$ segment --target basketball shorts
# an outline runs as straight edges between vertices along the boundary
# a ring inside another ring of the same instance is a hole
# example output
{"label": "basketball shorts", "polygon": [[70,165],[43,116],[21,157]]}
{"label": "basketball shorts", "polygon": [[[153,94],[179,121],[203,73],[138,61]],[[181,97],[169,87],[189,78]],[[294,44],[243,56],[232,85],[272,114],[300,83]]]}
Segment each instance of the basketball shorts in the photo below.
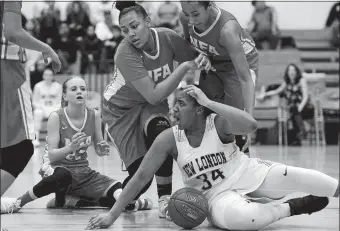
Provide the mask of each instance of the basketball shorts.
{"label": "basketball shorts", "polygon": [[9,60],[1,60],[0,70],[1,72],[1,119],[0,117],[1,125],[1,148],[11,146],[17,144],[26,139],[33,140],[35,137],[34,125],[31,99],[32,93],[29,84],[26,80],[23,63],[19,61]]}
{"label": "basketball shorts", "polygon": [[[200,76],[199,85],[209,98],[212,100],[232,106],[242,110],[244,109],[244,104],[242,94],[242,90],[239,79],[234,66],[231,61],[220,65],[224,65],[216,71],[209,71],[208,73],[202,72]],[[248,62],[253,83],[256,85],[258,73],[258,54],[257,50],[253,50],[247,57]]]}
{"label": "basketball shorts", "polygon": [[[249,158],[247,165],[240,173],[240,175],[235,175],[232,177],[238,179],[230,185],[228,182],[230,180],[220,183],[219,194],[209,200],[209,221],[214,225],[220,228],[224,229],[228,229],[228,222],[226,218],[226,214],[230,213],[234,203],[242,204],[243,203],[248,203],[248,200],[253,199],[259,199],[257,198],[251,198],[246,195],[258,189],[265,179],[270,169],[280,163],[271,162],[267,160],[263,160],[256,158]],[[225,185],[223,190],[223,184]]]}
{"label": "basketball shorts", "polygon": [[73,196],[79,197],[85,200],[90,201],[96,201],[100,198],[106,196],[110,188],[119,182],[99,173],[89,167],[82,166],[80,167],[72,167],[64,168],[71,172],[72,178],[72,183],[70,188],[67,194]]}
{"label": "basketball shorts", "polygon": [[[162,102],[161,104],[157,105],[146,104],[146,105],[134,107],[127,112],[118,119],[113,119],[113,115],[109,111],[109,107],[103,107],[103,118],[104,122],[108,124],[108,135],[110,139],[115,145],[119,152],[120,156],[126,167],[130,166],[133,162],[142,157],[146,154],[147,150],[144,129],[146,129],[148,122],[154,118],[159,116],[163,117],[168,118],[169,110],[168,106],[166,102]],[[114,123],[110,123],[110,122],[114,120]]]}

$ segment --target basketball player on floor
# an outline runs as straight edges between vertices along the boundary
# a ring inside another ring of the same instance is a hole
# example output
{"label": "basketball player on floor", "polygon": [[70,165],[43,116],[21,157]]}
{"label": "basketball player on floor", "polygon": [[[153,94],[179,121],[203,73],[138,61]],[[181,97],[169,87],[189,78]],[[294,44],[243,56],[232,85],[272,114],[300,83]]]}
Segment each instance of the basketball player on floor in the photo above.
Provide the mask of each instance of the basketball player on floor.
{"label": "basketball player on floor", "polygon": [[[31,92],[30,87],[26,79],[24,65],[24,48],[42,52],[44,59],[50,58],[52,62],[53,71],[58,72],[61,67],[61,63],[57,55],[50,46],[41,42],[33,37],[22,28],[21,11],[22,1],[0,1],[0,15],[1,19],[0,26],[1,39],[0,44],[1,63],[0,67],[1,71],[1,115],[0,119],[1,123],[1,159],[0,163],[1,175],[1,196],[3,195],[26,166],[34,152],[32,141],[35,135],[31,99]],[[1,199],[1,208],[5,200]]]}
{"label": "basketball player on floor", "polygon": [[[202,192],[208,200],[209,208],[208,220],[214,225],[222,229],[233,230],[256,230],[261,229],[274,222],[286,217],[304,214],[309,214],[319,211],[327,206],[329,202],[328,197],[339,197],[339,183],[336,179],[315,170],[300,168],[255,158],[250,158],[242,152],[234,142],[234,134],[246,134],[256,131],[257,121],[249,114],[234,107],[209,100],[201,90],[193,85],[189,85],[183,89],[179,89],[175,93],[176,104],[174,110],[177,125],[164,131],[158,136],[145,156],[138,170],[124,189],[119,198],[108,214],[99,215],[92,217],[88,224],[88,229],[109,227],[119,216],[125,206],[144,186],[151,178],[163,161],[170,156],[175,159],[182,174],[182,178],[186,187],[194,188]],[[258,202],[253,202],[247,199],[254,198],[266,198],[274,200],[281,199],[294,192],[301,192],[313,194],[308,196],[289,200],[282,204],[262,204]]]}
{"label": "basketball player on floor", "polygon": [[[107,142],[103,140],[101,128],[101,122],[100,113],[92,109],[86,108],[87,90],[85,81],[80,77],[71,77],[63,83],[63,107],[50,115],[47,126],[48,134],[46,151],[52,168],[52,171],[30,190],[17,199],[13,198],[7,198],[7,201],[12,201],[12,203],[7,203],[7,207],[1,209],[1,213],[8,213],[17,212],[26,204],[34,200],[55,192],[55,207],[64,207],[66,195],[68,195],[68,204],[72,204],[72,196],[79,198],[83,198],[83,200],[74,200],[73,207],[80,206],[86,202],[90,203],[97,202],[99,206],[111,208],[121,192],[121,183],[97,172],[93,170],[89,167],[88,156],[88,147],[93,141],[96,152],[98,156],[104,156],[109,154],[110,147]],[[143,203],[147,207],[151,208],[152,204]]]}
{"label": "basketball player on floor", "polygon": [[[201,55],[195,60],[198,53],[188,42],[171,30],[164,28],[150,28],[150,19],[143,7],[133,1],[116,1],[116,8],[120,10],[119,21],[125,39],[119,44],[115,57],[116,70],[113,80],[107,87],[104,93],[104,97],[102,117],[104,121],[108,126],[108,131],[111,141],[115,143],[129,174],[123,183],[124,187],[137,170],[145,154],[159,133],[170,127],[168,116],[169,109],[166,100],[169,95],[174,91],[188,70],[198,70],[200,65],[209,70],[211,64],[205,56]],[[166,218],[165,208],[172,191],[172,171],[173,161],[170,157],[165,160],[156,173],[156,177],[159,200],[159,217]],[[135,198],[130,198],[135,200],[148,189],[152,182],[152,178]],[[175,70],[172,64],[174,60],[181,63]],[[134,210],[134,201],[131,201],[131,210]]]}
{"label": "basketball player on floor", "polygon": [[36,138],[33,142],[34,146],[39,146],[40,144],[39,140],[40,134],[41,125],[43,120],[44,119],[48,118],[51,112],[56,111],[60,108],[60,104],[62,96],[62,88],[60,83],[54,81],[53,71],[48,68],[43,71],[43,81],[38,82],[34,87],[33,92],[32,102],[34,110],[33,111],[35,128],[36,134]]}
{"label": "basketball player on floor", "polygon": [[[254,42],[251,37],[239,24],[236,18],[230,13],[218,7],[211,1],[181,1],[181,5],[183,11],[180,16],[180,20],[183,26],[184,37],[193,44],[200,52],[204,52],[209,56],[212,66],[211,70],[207,73],[202,71],[198,85],[205,91],[210,99],[238,108],[252,114],[254,105],[255,89],[256,80],[258,72],[258,53]],[[251,142],[251,133],[244,136],[236,136],[236,142],[240,149],[249,156],[249,146]]]}

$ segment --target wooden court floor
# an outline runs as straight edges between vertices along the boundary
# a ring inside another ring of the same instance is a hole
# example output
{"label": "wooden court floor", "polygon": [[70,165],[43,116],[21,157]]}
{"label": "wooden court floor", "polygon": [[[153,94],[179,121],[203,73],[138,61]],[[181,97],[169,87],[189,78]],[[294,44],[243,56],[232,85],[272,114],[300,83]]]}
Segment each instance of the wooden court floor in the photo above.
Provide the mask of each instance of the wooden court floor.
{"label": "wooden court floor", "polygon": [[[104,209],[95,209],[91,208],[74,210],[72,209],[45,209],[46,202],[55,195],[51,195],[37,200],[29,204],[16,214],[5,214],[1,215],[1,229],[8,231],[24,231],[47,230],[51,231],[84,230],[88,220],[93,215],[108,211]],[[293,147],[263,146],[252,146],[252,157],[256,157],[279,162],[290,165],[314,169],[321,171],[335,178],[339,179],[339,146],[329,146],[322,148],[313,146]],[[263,230],[291,231],[293,230],[316,231],[335,231],[339,230],[339,199],[332,198],[328,207],[322,211],[315,214],[292,217],[284,219],[268,226]],[[145,196],[151,199],[154,204],[154,208],[150,211],[137,212],[132,214],[124,213],[109,229],[119,231],[128,230],[149,231],[180,230],[182,229],[170,221],[162,220],[158,218],[156,185],[154,181],[150,189],[146,192]],[[38,148],[24,172],[19,176],[17,180],[6,193],[5,196],[10,197],[17,197],[23,194],[41,179],[38,173],[41,162],[42,148]],[[119,180],[123,180],[127,176],[126,172],[121,172],[121,162],[119,157],[114,149],[112,149],[110,156],[101,158],[95,155],[91,146],[89,152],[89,158],[91,167],[102,173]],[[183,186],[177,166],[174,166],[173,187],[173,192]],[[205,221],[202,225],[194,230],[218,230],[213,228]],[[291,196],[301,196],[304,194],[296,194]]]}

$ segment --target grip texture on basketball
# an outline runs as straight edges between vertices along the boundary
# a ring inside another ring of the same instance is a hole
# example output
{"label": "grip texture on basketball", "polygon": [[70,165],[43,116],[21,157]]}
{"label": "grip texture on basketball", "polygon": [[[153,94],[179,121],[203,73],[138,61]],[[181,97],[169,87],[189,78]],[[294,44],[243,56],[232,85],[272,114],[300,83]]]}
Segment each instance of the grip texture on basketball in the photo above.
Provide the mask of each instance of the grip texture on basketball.
{"label": "grip texture on basketball", "polygon": [[198,226],[203,223],[206,218],[208,214],[208,202],[202,193],[195,189],[191,188],[182,188],[174,193],[171,197],[169,203],[168,207],[170,216],[173,222],[179,226],[186,229],[190,229]]}

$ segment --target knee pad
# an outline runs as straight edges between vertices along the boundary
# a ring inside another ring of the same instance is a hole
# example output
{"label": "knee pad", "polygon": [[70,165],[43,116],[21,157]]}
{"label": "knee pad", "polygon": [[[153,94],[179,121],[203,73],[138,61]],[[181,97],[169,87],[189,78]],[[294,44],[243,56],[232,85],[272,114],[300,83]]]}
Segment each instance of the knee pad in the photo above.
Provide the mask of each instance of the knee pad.
{"label": "knee pad", "polygon": [[160,133],[167,129],[171,127],[170,123],[168,119],[164,117],[156,117],[152,119],[151,119],[145,127],[144,131],[145,137],[146,145],[148,149],[150,148],[153,142]]}
{"label": "knee pad", "polygon": [[34,147],[31,140],[25,140],[13,146],[12,146],[4,148],[1,148],[1,160],[0,169],[1,169],[9,173],[16,178],[18,177],[18,176],[24,169],[31,158],[34,152]]}

